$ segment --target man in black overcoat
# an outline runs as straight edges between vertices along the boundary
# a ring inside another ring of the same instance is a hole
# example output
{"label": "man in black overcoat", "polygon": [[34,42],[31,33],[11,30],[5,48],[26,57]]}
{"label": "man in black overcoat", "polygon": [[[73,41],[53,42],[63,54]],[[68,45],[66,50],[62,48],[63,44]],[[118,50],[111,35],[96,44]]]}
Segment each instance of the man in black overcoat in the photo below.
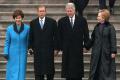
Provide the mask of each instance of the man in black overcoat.
{"label": "man in black overcoat", "polygon": [[57,24],[55,20],[51,18],[45,16],[46,14],[46,7],[44,6],[39,6],[37,10],[38,14],[38,17],[30,22],[30,27],[29,48],[29,52],[34,54],[34,68],[35,76],[35,80],[44,80],[44,76],[46,75],[47,76],[47,80],[53,80],[54,76],[54,71],[55,73],[54,66],[54,52],[56,52],[57,46],[56,31],[57,33]]}
{"label": "man in black overcoat", "polygon": [[73,3],[68,3],[67,2],[65,10],[66,9],[67,16],[63,17],[60,19],[59,19],[58,23],[58,27],[59,43],[59,47],[62,52],[63,52],[62,57],[62,77],[65,78],[67,79],[65,80],[82,80],[83,75],[84,77],[84,72],[83,55],[83,47],[87,48],[86,45],[89,39],[89,34],[88,25],[86,19],[82,17],[77,17],[79,16],[75,15],[75,7]]}

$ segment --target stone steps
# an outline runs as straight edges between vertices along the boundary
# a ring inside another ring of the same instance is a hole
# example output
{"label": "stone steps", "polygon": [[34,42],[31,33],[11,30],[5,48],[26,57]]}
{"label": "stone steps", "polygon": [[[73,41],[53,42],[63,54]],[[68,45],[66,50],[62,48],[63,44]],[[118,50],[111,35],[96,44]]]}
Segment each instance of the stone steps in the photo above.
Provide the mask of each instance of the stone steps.
{"label": "stone steps", "polygon": [[[0,4],[0,8],[1,10],[0,14],[1,16],[0,18],[4,20],[8,20],[8,19],[12,20],[12,15],[14,10],[19,9],[23,10],[23,11],[25,14],[25,19],[30,20],[31,20],[37,16],[36,11],[37,6],[41,5],[39,4]],[[65,4],[60,4],[61,3],[57,4],[45,4],[45,5],[47,8],[47,12],[48,12],[47,16],[49,16],[57,20],[61,17],[64,16],[65,16],[65,9],[64,11]],[[98,10],[98,4],[89,4],[88,7],[87,6],[84,12],[84,15],[86,18],[91,20],[92,19],[96,19],[97,14]],[[115,7],[115,12],[114,16],[111,17],[114,19],[120,19],[119,17],[120,15],[120,4],[116,4]]]}
{"label": "stone steps", "polygon": [[[54,78],[54,80],[66,80],[63,78]],[[27,78],[24,80],[36,80],[33,78]],[[82,80],[88,80],[88,78],[82,78]],[[0,80],[7,80],[4,78],[0,78]],[[120,80],[120,78],[117,78],[117,80]]]}
{"label": "stone steps", "polygon": [[[34,78],[34,70],[32,69],[27,69],[26,76],[28,76],[30,78]],[[60,69],[56,69],[55,72],[55,76],[54,77],[56,78],[60,78],[61,76],[61,70]],[[3,78],[5,77],[6,69],[0,69],[0,77]],[[89,70],[84,70],[84,78],[88,78],[89,76]],[[120,78],[120,70],[115,71],[117,72],[117,76],[116,74],[117,78]]]}
{"label": "stone steps", "polygon": [[[6,28],[0,28],[0,39],[3,40],[6,38]],[[116,29],[116,36],[119,42],[120,34],[120,29]],[[93,32],[93,28],[95,27],[90,28],[89,26],[89,33],[91,37],[91,33]],[[116,27],[115,26],[115,28],[116,28]]]}
{"label": "stone steps", "polygon": [[[49,12],[48,11],[47,16],[53,18],[57,20],[66,15],[66,13],[65,12],[61,12],[57,11],[58,12]],[[88,20],[96,20],[97,16],[97,11],[92,11],[94,12],[90,11],[88,12],[84,12],[84,17]],[[7,19],[12,20],[13,20],[12,15],[14,13],[10,12],[0,12],[1,17],[0,15],[1,20],[9,20]],[[24,21],[25,20],[31,20],[37,17],[37,13],[35,12],[27,12],[29,13],[25,13]],[[120,16],[119,18],[120,14],[120,12],[117,13],[115,13],[112,17],[111,15],[110,20],[120,20]]]}
{"label": "stone steps", "polygon": [[[99,0],[89,0],[89,4],[99,4]],[[118,0],[116,0],[115,4],[120,4],[120,1]],[[106,0],[106,4],[108,5],[109,1],[110,0]]]}
{"label": "stone steps", "polygon": [[[32,77],[34,80],[34,75],[33,64],[33,56],[29,55],[28,56],[27,68],[27,72],[26,75],[27,73],[27,78],[31,79]],[[83,80],[87,80],[89,74],[90,62],[90,57],[91,53],[84,53],[84,57],[86,56],[87,56],[86,59],[84,58],[84,66],[85,68],[84,67],[85,75],[85,76]],[[61,80],[60,76],[61,77],[60,75],[61,71],[61,54],[59,57],[55,57],[55,70],[56,68],[55,80],[59,80],[60,79]],[[2,54],[0,54],[0,58],[2,61],[0,61],[0,66],[1,64],[0,69],[0,78],[4,78],[2,79],[4,80],[5,75],[5,71],[6,71],[5,67],[7,60],[6,62],[4,58],[4,61],[1,57],[2,57]],[[120,61],[119,63],[120,59],[120,53],[118,53],[116,60],[116,66],[117,64],[116,68],[117,66],[116,72],[117,70],[117,77],[118,79],[116,80],[119,80],[120,78],[120,66],[119,68],[120,64]],[[31,57],[32,59],[30,59]]]}
{"label": "stone steps", "polygon": [[[1,45],[0,43],[0,52],[3,52],[4,44],[3,42]],[[117,51],[119,54],[120,50],[120,45],[117,45]]]}
{"label": "stone steps", "polygon": [[[85,70],[89,70],[90,68],[90,59],[89,61],[85,61],[84,59],[84,68]],[[31,61],[27,61],[27,69],[33,69],[33,64],[34,66],[33,61],[32,59]],[[60,61],[56,60],[55,63],[55,69],[61,69],[61,62],[63,61]],[[6,65],[7,61],[0,61],[0,66],[1,64],[0,69],[5,69],[6,67]],[[116,70],[120,70],[120,62],[118,61],[116,61]],[[118,58],[117,56],[116,58]]]}
{"label": "stone steps", "polygon": [[[0,4],[0,7],[1,11],[0,12],[11,12],[17,9],[20,9],[24,12],[36,12],[37,11],[37,7],[41,4]],[[66,4],[43,4],[46,6],[47,10],[48,11],[52,11],[50,12],[55,11],[53,12],[58,11],[62,11],[63,13],[65,5]]]}
{"label": "stone steps", "polygon": [[[0,36],[4,36],[5,36],[6,28],[7,26],[14,22],[14,20],[0,20]],[[118,20],[110,20],[110,21],[114,26],[116,30],[117,34],[117,37],[120,37],[120,33],[119,35],[120,32],[120,29],[119,24],[120,26],[120,21]],[[89,29],[90,31],[90,35],[92,31],[97,22],[97,20],[87,20]],[[28,23],[32,20],[24,20],[25,23],[30,24]],[[2,37],[0,37],[0,38],[1,38]],[[3,38],[4,38],[5,37],[3,37]]]}
{"label": "stone steps", "polygon": [[[5,28],[9,25],[14,22],[13,18],[12,20],[7,20],[9,19],[5,20],[0,20],[0,28]],[[110,20],[111,23],[115,26],[116,30],[119,29],[120,29],[119,24],[120,26],[120,20]],[[97,21],[98,20],[87,20],[89,27],[90,28],[92,28],[96,25]],[[32,20],[23,20],[25,23],[30,24],[28,23]]]}
{"label": "stone steps", "polygon": [[[63,10],[64,11],[60,11],[60,10],[56,8],[58,10],[53,9],[54,11],[51,10],[47,12],[47,16],[48,16],[57,20],[62,17],[66,15],[65,11]],[[99,10],[94,10],[96,11],[84,11],[84,17],[88,18],[86,19],[89,20],[96,20],[97,15],[98,11]],[[25,17],[23,18],[26,20],[31,20],[37,17],[37,12],[35,8],[35,11],[29,12],[30,11],[24,12]],[[0,12],[1,17],[0,15],[1,20],[9,20],[7,19],[12,20],[13,20],[12,16],[13,12]],[[115,11],[114,15],[112,16],[111,16],[110,20],[120,20],[120,16],[119,18],[120,14],[120,9],[119,11]]]}
{"label": "stone steps", "polygon": [[[63,78],[54,78],[54,80],[66,80]],[[24,80],[35,80],[35,78],[27,78]],[[0,80],[7,80],[4,78],[0,78]],[[83,78],[83,80],[87,80],[87,78]],[[46,80],[46,79],[45,78],[45,80]]]}
{"label": "stone steps", "polygon": [[[82,54],[84,55],[84,59],[85,65],[89,62],[90,62],[91,54],[91,50],[87,53]],[[55,59],[55,63],[60,63],[61,60],[62,62],[62,58],[60,57],[62,57],[60,53],[59,55],[54,57]],[[28,53],[27,61],[31,63],[32,60],[33,62],[33,55],[29,55]],[[116,63],[119,63],[120,59],[120,53],[118,52],[116,56]],[[0,53],[0,60],[4,63],[6,61],[3,56],[3,53]]]}
{"label": "stone steps", "polygon": [[[1,13],[2,12],[11,12],[17,9],[20,9],[24,11],[25,12],[35,12],[37,7],[41,4],[0,4]],[[58,11],[59,11],[63,12],[65,7],[65,6],[64,2],[63,4],[57,3],[59,4],[44,4],[47,8],[48,11],[55,11],[53,12]],[[94,11],[98,10],[98,6],[100,5],[97,4],[88,4],[88,5],[85,10],[86,11],[92,11],[90,10]],[[115,12],[119,11],[120,9],[120,4],[118,3],[116,4],[115,5]]]}
{"label": "stone steps", "polygon": [[[13,11],[17,9],[22,9],[25,14],[24,22],[28,24],[32,19],[33,19],[37,17],[36,8],[41,4],[45,4],[45,5],[47,8],[47,16],[49,16],[57,20],[63,16],[65,16],[65,12],[64,10],[65,4],[69,1],[67,0],[9,0],[0,0],[0,33],[0,80],[5,80],[5,76],[6,68],[5,70],[6,62],[7,62],[4,58],[2,52],[3,54],[3,46],[5,38],[5,34],[7,25],[8,25],[15,21],[12,18]],[[111,15],[110,21],[113,25],[114,24],[117,34],[117,47],[118,53],[116,57],[117,73],[117,80],[120,80],[120,47],[120,16],[120,0],[116,0],[115,9],[115,13],[112,17]],[[90,31],[90,35],[94,27],[97,22],[96,18],[98,10],[98,0],[90,0],[89,3],[84,12],[84,17],[86,17],[88,21]],[[33,60],[33,55],[28,55],[27,61],[27,76],[26,80],[34,80]],[[84,61],[85,69],[84,67],[85,73],[85,78],[84,76],[83,80],[88,80],[89,70],[90,66],[90,62],[91,50],[87,53],[84,53]],[[56,72],[54,80],[66,80],[62,78],[61,77],[60,75],[61,71],[61,55],[60,55],[56,57],[55,58],[55,66]],[[107,4],[108,6],[108,3]]]}
{"label": "stone steps", "polygon": [[[52,4],[65,3],[66,3],[70,0],[10,0],[12,1],[6,0],[0,0],[0,3],[3,4],[42,4],[40,3]],[[89,4],[98,4],[99,3],[98,0],[89,0]],[[116,2],[116,3],[120,3],[120,1],[118,0]],[[108,0],[107,3],[108,5]]]}
{"label": "stone steps", "polygon": [[[0,36],[0,44],[4,44],[6,36]],[[120,45],[120,35],[119,37],[120,33],[119,32],[117,39],[117,45]],[[1,53],[1,49],[0,51]]]}
{"label": "stone steps", "polygon": [[10,0],[12,1],[6,0],[0,0],[0,3],[3,4],[43,4],[44,3],[49,4],[53,3],[51,4],[62,3],[67,3],[69,1],[67,0]]}

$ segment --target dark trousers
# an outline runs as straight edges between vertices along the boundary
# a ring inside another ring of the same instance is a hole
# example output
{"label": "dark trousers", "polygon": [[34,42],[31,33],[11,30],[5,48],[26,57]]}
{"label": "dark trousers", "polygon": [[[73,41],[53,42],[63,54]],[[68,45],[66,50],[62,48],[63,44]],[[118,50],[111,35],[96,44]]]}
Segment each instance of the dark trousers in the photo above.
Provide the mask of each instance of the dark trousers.
{"label": "dark trousers", "polygon": [[76,12],[78,12],[78,15],[82,16],[83,14],[83,12],[87,5],[89,1],[90,0],[71,0],[69,1],[74,3],[76,8]]}
{"label": "dark trousers", "polygon": [[[45,75],[35,75],[35,80],[45,80],[45,77],[44,79]],[[53,80],[54,76],[53,74],[48,74],[46,75],[47,79],[48,80]]]}
{"label": "dark trousers", "polygon": [[66,78],[66,80],[82,80],[82,78]]}
{"label": "dark trousers", "polygon": [[[99,8],[102,9],[106,9],[107,8],[106,4],[106,0],[99,0]],[[116,0],[109,0],[109,7],[112,8],[113,8]]]}

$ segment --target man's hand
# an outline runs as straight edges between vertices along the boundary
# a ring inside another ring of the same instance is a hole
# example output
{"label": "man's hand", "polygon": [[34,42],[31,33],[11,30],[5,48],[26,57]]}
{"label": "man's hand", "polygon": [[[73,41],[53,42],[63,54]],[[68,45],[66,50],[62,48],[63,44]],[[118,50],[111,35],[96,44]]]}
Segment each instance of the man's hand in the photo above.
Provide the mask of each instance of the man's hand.
{"label": "man's hand", "polygon": [[83,52],[86,53],[89,51],[85,48],[83,48]]}
{"label": "man's hand", "polygon": [[28,52],[28,54],[32,55],[33,54],[33,50],[31,49],[29,49]]}
{"label": "man's hand", "polygon": [[59,51],[58,50],[54,50],[54,56],[57,56]]}

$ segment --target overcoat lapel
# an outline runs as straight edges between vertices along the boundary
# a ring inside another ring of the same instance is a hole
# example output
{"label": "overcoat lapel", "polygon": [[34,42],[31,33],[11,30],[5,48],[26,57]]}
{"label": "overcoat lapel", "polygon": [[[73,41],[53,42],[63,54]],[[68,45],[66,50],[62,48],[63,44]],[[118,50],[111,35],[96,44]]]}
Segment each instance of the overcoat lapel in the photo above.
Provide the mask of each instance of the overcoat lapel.
{"label": "overcoat lapel", "polygon": [[76,26],[77,27],[78,20],[77,22],[78,18],[75,14],[75,19],[73,27],[74,30]]}
{"label": "overcoat lapel", "polygon": [[24,29],[24,24],[22,22],[22,24],[19,31],[18,31],[16,23],[14,23],[13,28],[14,26],[14,31],[18,34],[20,34]]}
{"label": "overcoat lapel", "polygon": [[37,18],[36,23],[37,24],[36,27],[37,25],[40,29],[44,31],[46,29],[47,25],[47,18],[45,18],[45,23],[44,21],[43,30],[41,27],[40,23],[39,22],[39,18]]}
{"label": "overcoat lapel", "polygon": [[67,15],[66,22],[67,20],[67,26],[70,28],[68,29],[72,29],[72,25],[71,24],[68,16]]}
{"label": "overcoat lapel", "polygon": [[36,28],[37,26],[40,30],[41,28],[39,21],[39,18],[37,18],[36,21]]}
{"label": "overcoat lapel", "polygon": [[67,17],[67,20],[68,24],[72,30],[75,29],[76,25],[78,21],[77,22],[78,19],[76,15],[75,16],[75,20],[73,26],[73,28],[70,22],[69,17]]}

